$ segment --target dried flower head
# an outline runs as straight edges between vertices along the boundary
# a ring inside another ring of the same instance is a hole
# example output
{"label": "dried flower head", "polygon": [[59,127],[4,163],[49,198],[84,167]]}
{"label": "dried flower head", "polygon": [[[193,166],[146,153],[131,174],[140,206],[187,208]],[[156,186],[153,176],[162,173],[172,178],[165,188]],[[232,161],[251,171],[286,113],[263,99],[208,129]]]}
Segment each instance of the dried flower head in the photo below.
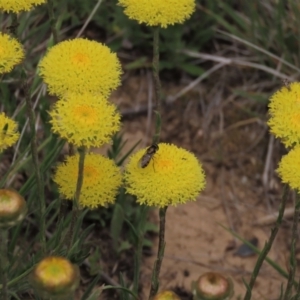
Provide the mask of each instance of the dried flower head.
{"label": "dried flower head", "polygon": [[24,51],[22,46],[18,41],[18,40],[14,38],[7,34],[1,33],[0,34],[0,74],[6,73],[11,71],[15,65],[19,64],[22,60],[24,57]]}
{"label": "dried flower head", "polygon": [[185,203],[189,200],[195,200],[197,196],[205,187],[205,176],[202,166],[194,155],[186,150],[171,144],[160,143],[148,164],[141,166],[141,160],[149,150],[143,149],[134,154],[126,167],[125,177],[127,191],[132,194],[137,196],[138,203],[150,206],[164,207],[170,205],[175,205],[181,203]]}
{"label": "dried flower head", "polygon": [[99,147],[111,140],[112,135],[120,130],[120,114],[116,111],[116,107],[103,98],[101,95],[94,95],[85,93],[83,94],[70,94],[56,103],[50,112],[52,128],[53,131],[69,142],[77,146],[95,147]]}
{"label": "dried flower head", "polygon": [[1,10],[8,13],[12,12],[14,13],[18,13],[22,11],[27,11],[31,10],[34,6],[39,5],[46,2],[46,0],[0,0],[0,10]]}
{"label": "dried flower head", "polygon": [[41,61],[39,66],[40,68],[40,74],[48,86],[50,93],[55,95],[62,96],[70,92],[75,93],[93,93],[102,94],[105,98],[110,94],[112,90],[116,89],[120,83],[121,66],[116,54],[112,53],[108,47],[100,43],[81,38],[64,41],[52,47]]}
{"label": "dried flower head", "polygon": [[7,189],[0,189],[0,227],[7,228],[8,228],[17,224],[24,219],[25,216],[27,212],[27,206],[26,202],[22,196],[20,194],[13,190]]}
{"label": "dried flower head", "polygon": [[285,146],[294,146],[300,144],[300,82],[294,82],[288,86],[283,87],[273,95],[270,99],[269,108],[270,118],[268,124],[270,127],[270,131],[277,137],[281,139]]}
{"label": "dried flower head", "polygon": [[230,300],[233,295],[233,283],[231,279],[226,277],[219,273],[213,272],[207,272],[200,276],[197,281],[192,283],[192,290],[195,300]]}
{"label": "dried flower head", "polygon": [[65,258],[61,257],[54,256],[50,256],[45,258],[37,264],[30,276],[30,281],[31,283],[42,297],[50,297],[67,296],[74,292],[78,286],[80,278],[79,273],[78,267]]}
{"label": "dried flower head", "polygon": [[137,20],[140,23],[145,23],[150,26],[156,26],[167,27],[168,25],[172,25],[176,23],[182,23],[191,16],[195,8],[195,0],[133,0],[119,0],[118,4],[125,8],[124,13],[131,19]]}
{"label": "dried flower head", "polygon": [[[80,205],[92,209],[101,206],[106,206],[107,204],[114,203],[115,198],[122,181],[122,177],[119,169],[112,160],[94,153],[90,153],[86,155],[84,163],[83,182],[80,197]],[[75,194],[78,174],[78,170],[79,154],[67,157],[66,161],[58,166],[53,180],[58,184],[60,193],[68,200],[73,200]]]}
{"label": "dried flower head", "polygon": [[19,133],[17,132],[18,124],[13,120],[7,117],[6,117],[4,113],[0,113],[0,152],[7,148],[11,146],[17,141],[19,137]]}
{"label": "dried flower head", "polygon": [[159,293],[155,295],[155,296],[154,300],[180,300],[180,298],[172,291],[163,291]]}

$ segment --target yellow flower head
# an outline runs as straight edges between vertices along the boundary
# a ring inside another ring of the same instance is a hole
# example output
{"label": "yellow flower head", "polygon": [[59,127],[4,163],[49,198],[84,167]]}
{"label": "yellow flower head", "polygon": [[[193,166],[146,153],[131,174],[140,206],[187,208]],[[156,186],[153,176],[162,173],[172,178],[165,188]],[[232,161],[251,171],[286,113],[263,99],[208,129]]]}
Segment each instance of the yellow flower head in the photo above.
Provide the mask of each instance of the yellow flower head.
{"label": "yellow flower head", "polygon": [[125,14],[131,19],[137,20],[140,23],[145,23],[150,26],[156,26],[167,27],[168,25],[172,25],[176,23],[182,23],[191,16],[195,8],[195,0],[119,0],[119,4],[125,8]]}
{"label": "yellow flower head", "polygon": [[152,152],[151,148],[140,150],[132,156],[126,168],[125,179],[127,184],[126,188],[128,192],[136,196],[139,203],[151,206],[164,207],[170,205],[174,205],[187,202],[189,200],[195,200],[200,191],[204,190],[205,184],[205,176],[201,165],[193,154],[184,149],[171,144],[160,143],[158,146],[159,148],[152,156],[149,164],[145,164],[148,153]]}
{"label": "yellow flower head", "polygon": [[[84,163],[84,169],[83,184],[80,196],[80,203],[83,207],[87,207],[91,209],[96,208],[99,206],[105,206],[110,203],[114,202],[119,187],[122,181],[122,177],[118,168],[113,161],[98,154],[91,153],[86,155]],[[78,174],[78,169],[79,155],[67,157],[66,162],[59,165],[54,176],[54,181],[58,184],[60,193],[63,194],[66,199],[73,200],[75,194]]]}
{"label": "yellow flower head", "polygon": [[79,269],[76,265],[72,265],[70,261],[62,257],[50,256],[45,258],[37,264],[30,276],[30,280],[32,284],[37,290],[41,295],[50,297],[60,296],[64,296],[68,295],[75,290],[78,286],[80,278],[79,273]]}
{"label": "yellow flower head", "polygon": [[300,191],[300,146],[293,148],[287,155],[283,156],[283,157],[280,162],[277,171],[283,183],[289,184],[290,187],[299,191]]}
{"label": "yellow flower head", "polygon": [[96,96],[91,94],[86,93],[84,94],[70,94],[64,99],[57,101],[50,113],[51,118],[52,130],[70,143],[71,143],[77,146],[98,147],[110,141],[112,135],[120,129],[120,114],[116,111],[116,107],[103,98],[101,95]]}
{"label": "yellow flower head", "polygon": [[33,6],[41,4],[46,2],[46,0],[0,0],[0,10],[1,10],[8,13],[12,12],[14,13],[18,13],[22,11],[28,11],[32,9],[34,7]]}
{"label": "yellow flower head", "polygon": [[41,61],[39,66],[40,68],[40,74],[48,85],[49,91],[52,94],[62,96],[69,92],[78,93],[90,92],[91,93],[99,93],[106,97],[110,94],[111,91],[117,88],[120,83],[121,66],[116,54],[112,53],[108,47],[100,43],[81,38],[64,41],[52,47]]}
{"label": "yellow flower head", "polygon": [[0,74],[6,73],[12,70],[14,66],[21,62],[24,57],[24,51],[22,46],[16,39],[11,37],[7,34],[0,33]]}
{"label": "yellow flower head", "polygon": [[16,122],[10,118],[6,117],[4,113],[0,113],[0,152],[7,148],[11,146],[17,141],[19,137],[19,133],[17,131],[18,126]]}
{"label": "yellow flower head", "polygon": [[281,138],[283,143],[288,147],[300,144],[300,83],[294,82],[287,87],[283,87],[272,96],[270,100],[269,106],[270,118],[267,124],[270,126],[270,130],[276,137]]}

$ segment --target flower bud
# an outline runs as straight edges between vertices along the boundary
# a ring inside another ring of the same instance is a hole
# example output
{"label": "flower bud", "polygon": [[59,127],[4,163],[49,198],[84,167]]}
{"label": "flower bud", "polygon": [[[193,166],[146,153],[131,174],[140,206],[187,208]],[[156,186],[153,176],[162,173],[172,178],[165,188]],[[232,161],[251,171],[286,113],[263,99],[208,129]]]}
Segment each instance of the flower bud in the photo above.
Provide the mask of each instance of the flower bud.
{"label": "flower bud", "polygon": [[27,212],[27,205],[24,199],[20,194],[13,190],[7,189],[0,189],[0,228],[8,228],[15,225],[22,220],[25,216]]}
{"label": "flower bud", "polygon": [[30,281],[33,286],[39,294],[43,297],[53,297],[56,299],[63,299],[63,297],[66,297],[73,293],[78,286],[80,277],[79,274],[79,270],[78,266],[73,265],[70,261],[62,257],[50,256],[45,258],[37,264],[30,276]]}
{"label": "flower bud", "polygon": [[194,296],[194,300],[228,300],[232,297],[233,293],[233,284],[230,278],[227,278],[222,275],[218,273],[213,272],[209,272],[200,276],[197,281],[192,283],[192,291]]}
{"label": "flower bud", "polygon": [[157,294],[156,295],[154,299],[155,300],[180,300],[180,299],[174,292],[170,291],[163,291]]}

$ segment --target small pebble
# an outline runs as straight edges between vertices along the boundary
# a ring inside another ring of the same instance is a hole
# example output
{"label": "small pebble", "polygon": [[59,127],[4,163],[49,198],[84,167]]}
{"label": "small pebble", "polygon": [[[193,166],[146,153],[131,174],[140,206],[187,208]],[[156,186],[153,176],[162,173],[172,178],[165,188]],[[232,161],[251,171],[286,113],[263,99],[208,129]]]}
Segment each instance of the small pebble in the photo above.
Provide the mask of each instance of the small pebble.
{"label": "small pebble", "polygon": [[[256,254],[248,245],[244,244],[242,244],[234,253],[234,255],[242,257],[246,257],[253,256],[255,254]],[[255,237],[247,241],[250,242],[253,246],[257,247],[258,243],[258,239]]]}

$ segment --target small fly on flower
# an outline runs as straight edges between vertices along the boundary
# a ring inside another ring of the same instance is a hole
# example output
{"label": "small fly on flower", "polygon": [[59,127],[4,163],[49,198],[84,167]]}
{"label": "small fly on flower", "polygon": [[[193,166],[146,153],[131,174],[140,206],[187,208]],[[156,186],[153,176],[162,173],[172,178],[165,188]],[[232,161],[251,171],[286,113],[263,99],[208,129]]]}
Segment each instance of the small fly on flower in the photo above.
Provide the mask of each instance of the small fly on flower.
{"label": "small fly on flower", "polygon": [[156,144],[154,144],[147,148],[147,149],[145,153],[141,158],[139,162],[140,167],[143,168],[147,167],[150,162],[153,158],[155,154],[159,149],[158,145]]}

